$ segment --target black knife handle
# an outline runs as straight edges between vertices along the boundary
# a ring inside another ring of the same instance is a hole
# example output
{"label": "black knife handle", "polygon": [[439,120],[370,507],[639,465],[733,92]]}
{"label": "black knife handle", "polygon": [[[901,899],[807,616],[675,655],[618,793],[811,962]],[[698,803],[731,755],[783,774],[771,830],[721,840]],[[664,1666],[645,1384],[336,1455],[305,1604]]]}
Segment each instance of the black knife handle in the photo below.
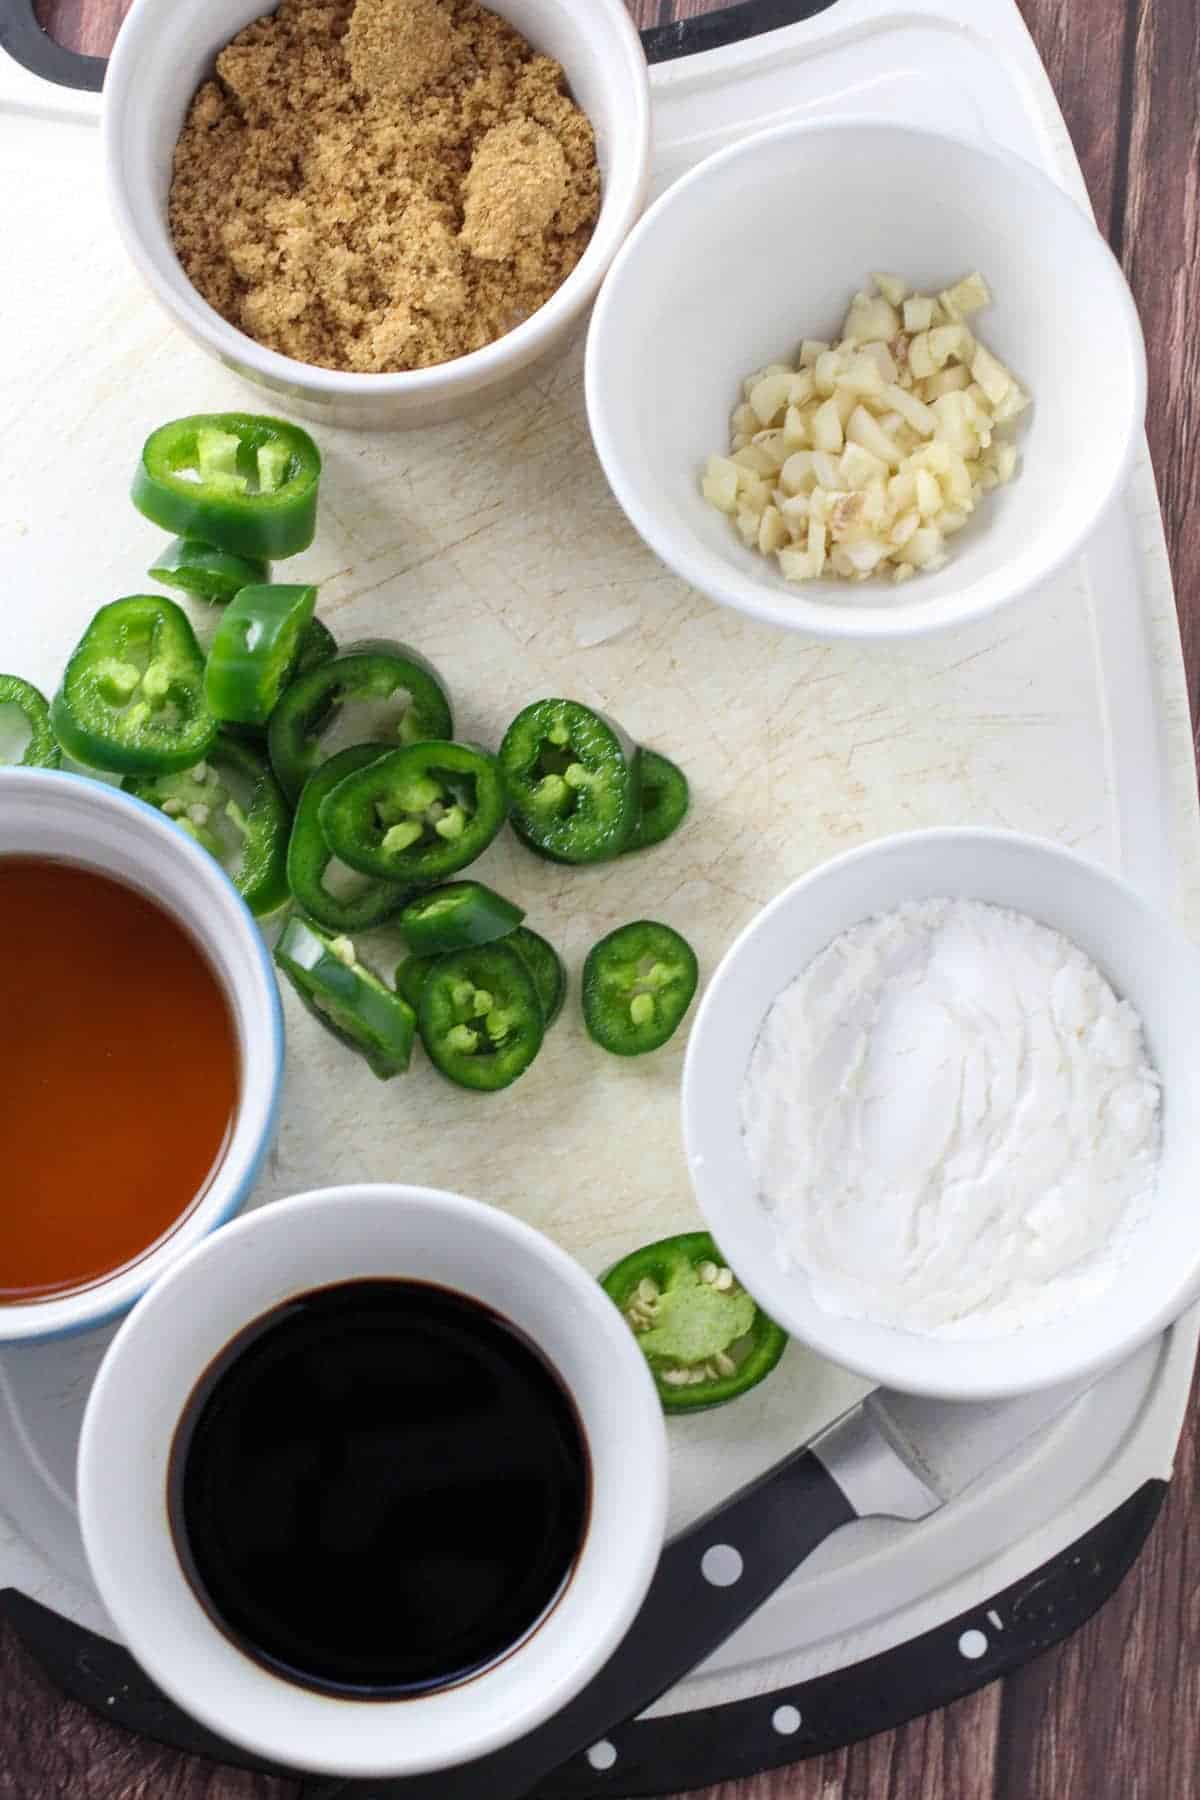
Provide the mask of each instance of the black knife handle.
{"label": "black knife handle", "polygon": [[482,1759],[427,1775],[376,1784],[347,1785],[347,1793],[393,1795],[399,1800],[517,1800],[560,1763],[599,1742],[608,1733],[643,1710],[728,1638],[827,1536],[857,1516],[850,1503],[819,1458],[809,1448],[793,1454],[676,1536],[665,1548],[638,1615],[615,1653],[579,1695],[540,1727]]}

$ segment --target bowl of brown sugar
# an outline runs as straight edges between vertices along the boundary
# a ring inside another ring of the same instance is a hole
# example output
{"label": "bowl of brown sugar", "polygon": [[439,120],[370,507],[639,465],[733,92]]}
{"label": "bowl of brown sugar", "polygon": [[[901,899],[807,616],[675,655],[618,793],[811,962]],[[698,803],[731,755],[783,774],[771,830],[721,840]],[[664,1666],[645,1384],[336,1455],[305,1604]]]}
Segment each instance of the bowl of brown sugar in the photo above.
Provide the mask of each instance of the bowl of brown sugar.
{"label": "bowl of brown sugar", "polygon": [[158,300],[195,341],[242,376],[280,396],[290,411],[340,425],[390,429],[438,422],[493,399],[568,339],[643,204],[649,157],[649,96],[645,58],[623,0],[499,0],[495,11],[468,0],[286,0],[264,16],[262,0],[209,0],[200,8],[165,0],[135,0],[110,61],[104,96],[105,153],[111,202],[126,249]]}

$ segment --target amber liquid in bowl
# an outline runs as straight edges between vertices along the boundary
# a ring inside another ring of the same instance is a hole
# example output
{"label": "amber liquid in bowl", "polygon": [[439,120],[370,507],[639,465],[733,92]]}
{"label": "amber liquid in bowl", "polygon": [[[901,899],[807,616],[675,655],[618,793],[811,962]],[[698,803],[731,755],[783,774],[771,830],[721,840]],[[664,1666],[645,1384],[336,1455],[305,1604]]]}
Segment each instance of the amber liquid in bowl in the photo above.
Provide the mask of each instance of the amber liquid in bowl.
{"label": "amber liquid in bowl", "polygon": [[0,1304],[27,1302],[82,1288],[140,1258],[175,1226],[205,1190],[227,1142],[238,1099],[238,1050],[234,1024],[223,986],[201,950],[180,923],[144,895],[96,871],[49,858],[0,856],[0,997],[4,1031],[3,1072],[0,1081]]}

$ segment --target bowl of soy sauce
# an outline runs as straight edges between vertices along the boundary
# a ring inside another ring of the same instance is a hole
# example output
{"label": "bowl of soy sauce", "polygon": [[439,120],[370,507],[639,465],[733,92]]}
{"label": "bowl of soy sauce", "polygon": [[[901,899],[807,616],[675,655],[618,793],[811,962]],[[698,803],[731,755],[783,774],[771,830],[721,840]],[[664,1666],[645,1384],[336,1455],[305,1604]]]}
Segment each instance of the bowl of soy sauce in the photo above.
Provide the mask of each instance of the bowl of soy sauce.
{"label": "bowl of soy sauce", "polygon": [[301,1195],[250,1214],[196,1247],[137,1306],[111,1344],[92,1389],[79,1448],[79,1502],[85,1545],[99,1592],[133,1655],[178,1704],[211,1729],[272,1762],[324,1774],[382,1777],[421,1773],[477,1758],[534,1728],[587,1683],[621,1641],[641,1602],[662,1545],[667,1464],[660,1408],[636,1345],[598,1284],[563,1251],[525,1224],[474,1200],[407,1186],[356,1186]]}

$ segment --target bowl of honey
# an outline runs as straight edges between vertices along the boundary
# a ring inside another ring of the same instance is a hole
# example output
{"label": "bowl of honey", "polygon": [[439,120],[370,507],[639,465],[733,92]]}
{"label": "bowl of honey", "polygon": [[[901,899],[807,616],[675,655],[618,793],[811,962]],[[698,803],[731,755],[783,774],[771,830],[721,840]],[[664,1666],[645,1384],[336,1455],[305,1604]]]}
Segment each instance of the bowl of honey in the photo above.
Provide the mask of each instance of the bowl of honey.
{"label": "bowl of honey", "polygon": [[190,1246],[228,1219],[246,1199],[273,1134],[282,1069],[283,1031],[276,984],[258,928],[227,877],[207,852],[153,808],[105,783],[52,770],[9,768],[0,777],[0,932],[7,946],[5,994],[9,1049],[0,1102],[6,1173],[0,1216],[0,1343],[41,1339],[94,1327],[121,1314]]}

